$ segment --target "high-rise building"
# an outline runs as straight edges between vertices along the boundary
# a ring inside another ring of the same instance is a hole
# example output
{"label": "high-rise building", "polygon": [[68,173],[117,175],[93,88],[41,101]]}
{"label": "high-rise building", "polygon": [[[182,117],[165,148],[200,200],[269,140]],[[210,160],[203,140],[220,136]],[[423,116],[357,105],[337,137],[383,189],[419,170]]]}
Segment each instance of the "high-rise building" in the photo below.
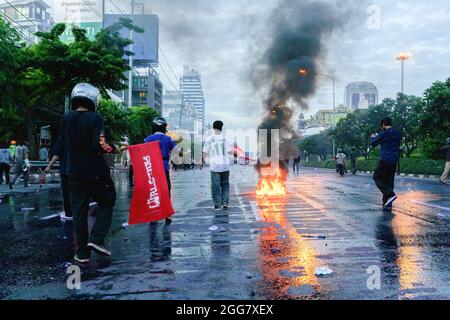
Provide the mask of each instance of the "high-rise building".
{"label": "high-rise building", "polygon": [[192,104],[187,104],[183,103],[183,97],[180,91],[172,90],[167,90],[164,95],[163,111],[162,112],[163,117],[167,120],[170,130],[180,131],[180,133],[189,134],[198,134],[199,128],[198,116],[196,110]]}
{"label": "high-rise building", "polygon": [[196,70],[189,67],[190,66],[184,65],[183,75],[180,81],[181,90],[183,95],[183,103],[186,105],[191,105],[195,108],[200,125],[197,134],[203,135],[205,131],[206,114],[205,116],[205,100],[203,90],[201,77],[200,73]]}
{"label": "high-rise building", "polygon": [[[163,96],[163,84],[159,79],[158,75],[154,69],[150,67],[146,68],[134,68],[133,71],[132,106],[144,106],[146,105],[154,109],[161,114],[162,110]],[[128,101],[128,90],[125,90],[122,94],[123,99],[124,103]],[[117,95],[120,96],[120,92],[113,92]]]}
{"label": "high-rise building", "polygon": [[52,19],[48,10],[50,7],[44,0],[10,0],[9,3],[5,2],[0,4],[0,17],[11,24],[16,29],[23,40],[29,44],[37,43],[38,39],[35,35],[36,32],[42,31],[46,32],[50,31],[53,23]]}
{"label": "high-rise building", "polygon": [[346,107],[350,108],[353,110],[358,109],[362,109],[370,107],[378,104],[378,89],[373,83],[369,82],[355,82],[347,85],[345,91],[345,97]]}

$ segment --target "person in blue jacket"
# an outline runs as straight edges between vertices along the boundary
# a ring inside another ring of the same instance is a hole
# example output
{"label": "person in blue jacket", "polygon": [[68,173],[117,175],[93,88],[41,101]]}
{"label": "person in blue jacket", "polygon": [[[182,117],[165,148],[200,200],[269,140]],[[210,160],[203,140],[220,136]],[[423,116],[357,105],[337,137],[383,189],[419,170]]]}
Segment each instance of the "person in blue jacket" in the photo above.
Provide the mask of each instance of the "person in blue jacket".
{"label": "person in blue jacket", "polygon": [[401,134],[395,129],[393,127],[391,118],[388,117],[381,120],[380,126],[382,131],[378,134],[373,134],[371,138],[371,147],[381,146],[381,157],[377,168],[374,173],[373,178],[377,186],[383,195],[383,209],[388,211],[392,209],[392,206],[395,200],[397,200],[397,196],[394,191],[394,183],[396,170],[400,155]]}
{"label": "person in blue jacket", "polygon": [[[169,189],[169,196],[171,193],[170,166],[169,165],[172,151],[178,143],[182,142],[182,138],[181,136],[177,142],[171,137],[167,135],[167,131],[168,125],[167,121],[163,117],[159,117],[153,120],[152,126],[152,130],[153,134],[144,139],[145,143],[155,142],[159,141],[162,155],[167,182]],[[166,219],[166,224],[169,224],[173,221],[169,218]]]}

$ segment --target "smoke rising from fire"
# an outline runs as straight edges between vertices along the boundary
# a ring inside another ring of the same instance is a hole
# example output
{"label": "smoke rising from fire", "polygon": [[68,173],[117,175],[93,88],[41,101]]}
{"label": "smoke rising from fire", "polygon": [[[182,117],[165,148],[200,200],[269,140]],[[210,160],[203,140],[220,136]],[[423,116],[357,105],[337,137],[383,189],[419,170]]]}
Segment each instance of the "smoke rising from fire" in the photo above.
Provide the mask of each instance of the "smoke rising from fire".
{"label": "smoke rising from fire", "polygon": [[293,113],[292,106],[307,109],[307,99],[315,94],[318,77],[320,73],[320,62],[325,56],[325,41],[334,31],[342,27],[349,16],[350,2],[344,1],[339,1],[339,7],[334,3],[300,0],[281,0],[271,15],[269,34],[271,38],[270,44],[252,70],[251,75],[253,84],[258,91],[265,92],[264,103],[267,113],[261,124],[259,129],[280,129],[280,156],[288,157],[297,151],[292,142],[298,136],[292,125],[292,119]]}

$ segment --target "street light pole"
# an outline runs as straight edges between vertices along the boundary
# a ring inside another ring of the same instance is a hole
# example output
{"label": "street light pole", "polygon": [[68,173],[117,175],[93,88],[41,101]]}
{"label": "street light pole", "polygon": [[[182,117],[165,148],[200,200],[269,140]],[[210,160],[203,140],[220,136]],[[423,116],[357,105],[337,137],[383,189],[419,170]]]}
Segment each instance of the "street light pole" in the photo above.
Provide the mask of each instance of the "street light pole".
{"label": "street light pole", "polygon": [[[336,93],[335,78],[332,76],[327,75],[323,74],[319,74],[319,75],[327,78],[332,80],[333,86],[333,128],[337,127],[336,126]],[[335,138],[333,138],[333,155],[337,154],[336,153],[336,147]]]}
{"label": "street light pole", "polygon": [[[130,71],[129,71],[128,96],[128,108],[132,107],[132,101],[133,89],[132,91],[133,83],[133,55],[129,55],[129,65]],[[131,0],[131,20],[134,21],[134,12],[135,0]],[[133,43],[133,39],[134,34],[132,29],[130,29],[130,39]],[[130,45],[130,52],[133,52],[133,44],[132,42]]]}
{"label": "street light pole", "polygon": [[411,57],[412,56],[408,53],[402,53],[395,56],[395,58],[396,60],[401,61],[401,93],[404,94],[404,77],[405,61],[409,60]]}

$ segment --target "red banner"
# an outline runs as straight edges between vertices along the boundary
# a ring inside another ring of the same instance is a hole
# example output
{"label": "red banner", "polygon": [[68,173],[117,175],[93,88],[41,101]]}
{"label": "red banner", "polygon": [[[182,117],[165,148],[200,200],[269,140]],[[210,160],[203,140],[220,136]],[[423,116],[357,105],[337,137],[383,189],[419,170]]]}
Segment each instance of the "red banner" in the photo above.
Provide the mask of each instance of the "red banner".
{"label": "red banner", "polygon": [[159,142],[153,142],[129,147],[129,151],[133,166],[134,178],[134,191],[130,209],[129,225],[147,223],[157,221],[171,217],[174,213],[170,198]]}

